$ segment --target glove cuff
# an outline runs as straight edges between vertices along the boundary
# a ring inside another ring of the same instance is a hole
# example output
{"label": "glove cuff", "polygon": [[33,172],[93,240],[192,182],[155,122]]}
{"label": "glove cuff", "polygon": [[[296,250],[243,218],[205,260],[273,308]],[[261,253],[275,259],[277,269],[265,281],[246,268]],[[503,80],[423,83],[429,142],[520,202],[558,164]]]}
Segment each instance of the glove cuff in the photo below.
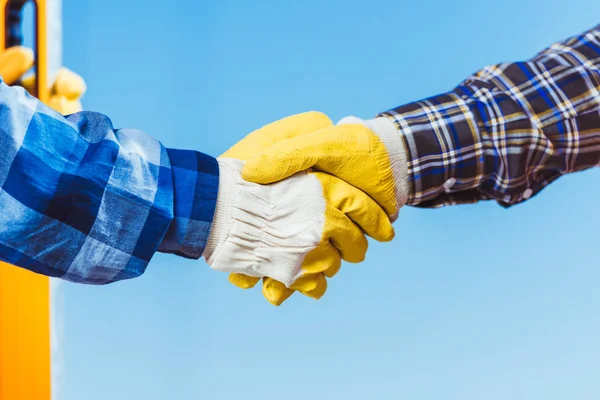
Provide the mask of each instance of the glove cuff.
{"label": "glove cuff", "polygon": [[[395,182],[395,192],[398,208],[399,209],[405,205],[407,201],[409,193],[409,184],[407,162],[407,155],[404,144],[399,131],[394,122],[387,118],[383,117],[379,117],[368,120],[363,120],[359,118],[350,116],[344,118],[337,123],[340,124],[361,124],[369,128],[382,141],[386,148],[388,153]],[[396,219],[397,215],[392,217],[392,221]]]}
{"label": "glove cuff", "polygon": [[217,201],[211,229],[203,255],[206,261],[210,266],[214,262],[213,257],[216,253],[215,251],[226,239],[232,229],[233,221],[232,214],[233,202],[233,198],[235,194],[236,184],[235,172],[226,163],[217,158],[219,165],[219,183]]}

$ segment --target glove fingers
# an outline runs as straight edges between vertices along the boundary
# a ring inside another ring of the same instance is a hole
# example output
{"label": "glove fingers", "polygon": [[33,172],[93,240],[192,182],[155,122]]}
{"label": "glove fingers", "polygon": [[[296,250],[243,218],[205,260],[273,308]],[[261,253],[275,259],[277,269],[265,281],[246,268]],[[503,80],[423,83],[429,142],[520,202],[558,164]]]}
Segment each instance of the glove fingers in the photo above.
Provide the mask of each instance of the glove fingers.
{"label": "glove fingers", "polygon": [[281,119],[263,127],[247,135],[244,139],[224,153],[220,157],[236,158],[244,161],[249,159],[262,150],[267,148],[280,141],[290,138],[301,136],[328,127],[333,126],[333,122],[325,114],[318,112],[306,112]]}
{"label": "glove fingers", "polygon": [[379,241],[385,242],[393,239],[395,233],[390,220],[386,213],[374,200],[361,190],[353,186],[334,176],[319,172],[314,173],[322,184],[324,196],[327,202],[337,208],[350,218],[355,223],[368,235]]}
{"label": "glove fingers", "polygon": [[[341,259],[338,251],[332,244],[325,244],[311,251],[306,257],[303,264],[303,270],[307,272],[306,276],[300,278],[289,288],[282,283],[272,278],[264,277],[262,291],[265,298],[272,304],[276,306],[280,305],[292,295],[295,290],[296,290],[309,297],[317,299],[323,295],[327,287],[325,276],[332,277],[339,271],[341,264]],[[241,274],[234,273],[229,275],[229,281],[236,286],[245,289],[251,288],[261,279]]]}
{"label": "glove fingers", "polygon": [[339,252],[331,243],[325,243],[310,251],[306,256],[302,264],[302,269],[305,275],[309,275],[323,273],[330,277],[336,274],[339,270],[341,266],[341,257]]}
{"label": "glove fingers", "polygon": [[371,133],[367,128],[361,125],[337,125],[339,126],[328,127],[308,134],[279,141],[248,160],[242,172],[244,179],[257,183],[266,184],[281,180],[301,171],[314,167],[320,171],[339,176],[336,172],[342,172],[350,169],[355,174],[363,171],[369,166],[364,163],[370,156],[371,145],[370,140]]}
{"label": "glove fingers", "polygon": [[323,296],[327,288],[327,281],[324,275],[319,273],[319,274],[308,275],[300,278],[289,288],[288,288],[282,283],[271,278],[264,278],[263,285],[263,294],[270,303],[276,306],[280,305],[296,291],[297,291],[308,297],[319,300]]}
{"label": "glove fingers", "polygon": [[286,287],[284,284],[271,278],[265,277],[263,280],[263,285],[262,292],[265,298],[272,304],[276,306],[280,305],[288,298],[294,293],[294,290]]}
{"label": "glove fingers", "polygon": [[237,273],[231,273],[228,278],[231,283],[236,286],[243,289],[248,289],[254,287],[260,278],[248,276],[248,275]]}
{"label": "glove fingers", "polygon": [[248,181],[261,184],[267,184],[282,180],[294,174],[311,168],[335,176],[367,193],[390,215],[395,215],[398,211],[389,156],[384,144],[366,126],[355,124],[344,124],[328,128],[301,136],[283,140],[248,159],[242,171],[242,177]]}
{"label": "glove fingers", "polygon": [[324,129],[304,135],[290,138],[275,143],[260,153],[249,159],[242,172],[243,179],[260,184],[267,184],[282,180],[296,173],[312,168],[322,159],[326,157],[332,158],[332,153],[343,153],[346,143],[352,142],[351,138],[340,136],[338,127]]}
{"label": "glove fingers", "polygon": [[299,292],[305,295],[314,299],[319,299],[325,294],[327,287],[327,282],[326,278],[322,273],[316,274],[308,275],[298,278],[289,288]]}
{"label": "glove fingers", "polygon": [[24,47],[17,46],[4,50],[0,55],[0,75],[6,84],[11,85],[15,83],[20,78],[33,66],[34,60],[34,54],[32,50]]}
{"label": "glove fingers", "polygon": [[350,220],[346,215],[336,208],[328,204],[326,208],[325,215],[324,240],[328,240],[340,253],[342,259],[352,263],[363,262],[368,246],[368,242],[365,236],[359,227]]}

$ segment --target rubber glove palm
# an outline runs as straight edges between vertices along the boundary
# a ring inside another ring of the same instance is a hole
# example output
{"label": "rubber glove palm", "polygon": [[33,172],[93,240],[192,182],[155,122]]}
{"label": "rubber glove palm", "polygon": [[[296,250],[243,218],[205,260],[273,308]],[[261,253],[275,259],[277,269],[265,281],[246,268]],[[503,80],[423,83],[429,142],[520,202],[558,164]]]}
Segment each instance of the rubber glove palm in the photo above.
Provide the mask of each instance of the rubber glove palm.
{"label": "rubber glove palm", "polygon": [[[324,198],[334,205],[334,209],[341,211],[362,228],[369,235],[380,241],[388,241],[393,238],[394,232],[384,211],[369,198],[355,188],[327,174],[313,174],[321,183]],[[324,242],[308,254],[304,260],[304,271],[311,271],[287,286],[279,280],[268,277],[263,278],[263,294],[273,305],[279,305],[289,297],[296,290],[312,298],[320,298],[325,292],[327,285],[326,277],[332,277],[339,269],[341,261],[336,247]],[[280,141],[312,132],[332,125],[331,120],[322,113],[310,112],[293,116],[277,121],[250,134],[220,157],[245,161]],[[243,288],[251,288],[259,281],[259,277],[236,273],[230,275],[230,281],[237,286]],[[357,246],[356,250],[366,251],[366,241]],[[328,268],[310,266],[314,263],[329,264]],[[353,261],[346,257],[347,261]]]}
{"label": "rubber glove palm", "polygon": [[[82,110],[82,106],[79,100],[86,90],[86,86],[83,80],[80,76],[65,68],[61,68],[58,72],[49,97],[47,105],[65,116]],[[19,81],[32,67],[34,62],[34,55],[32,50],[27,48],[18,46],[7,49],[0,53],[0,75],[7,85],[19,84],[31,93],[34,86],[35,80],[35,74]]]}

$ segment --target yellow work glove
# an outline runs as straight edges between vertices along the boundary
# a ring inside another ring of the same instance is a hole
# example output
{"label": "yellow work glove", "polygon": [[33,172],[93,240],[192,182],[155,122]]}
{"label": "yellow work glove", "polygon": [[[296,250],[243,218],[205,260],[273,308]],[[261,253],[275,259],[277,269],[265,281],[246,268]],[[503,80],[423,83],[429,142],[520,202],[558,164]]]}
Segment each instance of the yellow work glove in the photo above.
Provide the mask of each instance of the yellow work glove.
{"label": "yellow work glove", "polygon": [[[391,240],[394,234],[388,219],[380,208],[375,206],[371,199],[365,196],[354,188],[330,176],[323,174],[314,174],[322,183],[322,188],[326,196],[332,197],[333,203],[338,205],[344,212],[368,234],[381,241]],[[281,140],[306,134],[333,125],[330,119],[321,113],[310,112],[289,117],[273,123],[251,133],[221,156],[221,158],[231,158],[244,161],[250,158]],[[331,262],[331,268],[325,269],[321,268],[324,272],[306,274],[287,287],[284,283],[270,277],[264,277],[263,282],[263,294],[273,305],[279,305],[296,290],[310,297],[320,298],[326,290],[327,283],[325,276],[332,276],[339,269],[340,261],[340,256],[335,256],[334,248],[330,246],[325,246],[328,250],[322,249],[316,250],[304,259],[305,263],[319,262],[318,258],[322,258],[321,263]],[[253,287],[260,278],[255,275],[251,276],[238,273],[230,274],[230,281],[239,287],[246,288]],[[316,270],[309,266],[304,270]]]}
{"label": "yellow work glove", "polygon": [[[396,219],[400,208],[406,203],[409,189],[405,146],[393,121],[383,117],[365,121],[354,117],[343,118],[336,126],[325,122],[326,117],[318,113],[306,113],[282,120],[293,120],[300,127],[318,128],[314,129],[295,129],[286,126],[253,133],[260,137],[260,144],[263,150],[244,153],[248,157],[242,173],[243,178],[254,183],[267,184],[278,181],[296,173],[310,168],[333,175],[366,193],[385,209],[392,222]],[[292,292],[285,289],[282,284],[271,279],[263,281],[263,294],[284,301]],[[235,275],[230,277],[230,281],[241,287],[250,287],[257,282],[245,276]],[[310,119],[319,116],[322,122],[310,126]]]}
{"label": "yellow work glove", "polygon": [[408,195],[408,179],[406,157],[403,143],[398,130],[391,120],[383,117],[365,121],[354,117],[343,118],[337,125],[323,128],[312,132],[290,135],[284,140],[273,141],[272,145],[250,157],[243,168],[242,177],[248,181],[261,184],[267,184],[281,180],[298,172],[311,168],[337,177],[366,193],[383,207],[393,222],[397,217],[398,211],[406,202]]}
{"label": "yellow work glove", "polygon": [[[82,110],[80,99],[85,92],[86,86],[84,81],[80,76],[65,68],[61,68],[58,72],[54,83],[52,86],[47,105],[63,115],[68,115]],[[32,50],[24,47],[17,46],[5,50],[0,53],[0,75],[6,84],[10,85],[19,84],[31,93],[34,86],[35,80],[35,75],[29,76],[19,81],[32,67],[34,62],[34,55]]]}
{"label": "yellow work glove", "polygon": [[[204,255],[207,262],[212,268],[221,271],[239,273],[257,278],[270,278],[293,290],[297,290],[311,297],[320,298],[326,290],[326,278],[337,274],[342,260],[356,263],[364,260],[368,244],[364,232],[380,240],[392,240],[393,228],[385,212],[366,194],[336,177],[321,172],[303,171],[281,181],[268,185],[261,185],[245,181],[241,175],[244,162],[237,159],[219,157],[219,191],[214,219]],[[268,300],[277,304],[275,300],[266,293]]]}

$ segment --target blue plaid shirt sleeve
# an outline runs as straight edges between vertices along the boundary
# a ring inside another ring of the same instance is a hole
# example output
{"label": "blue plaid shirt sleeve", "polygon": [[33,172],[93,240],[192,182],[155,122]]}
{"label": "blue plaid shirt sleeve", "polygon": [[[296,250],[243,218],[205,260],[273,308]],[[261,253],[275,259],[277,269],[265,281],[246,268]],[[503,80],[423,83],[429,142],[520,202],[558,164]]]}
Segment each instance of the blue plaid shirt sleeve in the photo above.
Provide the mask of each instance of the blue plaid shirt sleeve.
{"label": "blue plaid shirt sleeve", "polygon": [[420,207],[439,207],[453,204],[472,203],[481,200],[495,200],[507,208],[530,198],[562,175],[600,165],[600,25],[586,32],[550,46],[528,61],[494,65],[483,69],[467,79],[451,92],[399,107],[381,114],[396,123],[407,152],[410,192],[407,204]]}
{"label": "blue plaid shirt sleeve", "polygon": [[21,89],[0,83],[0,177],[0,260],[41,274],[87,284],[105,284],[142,275],[156,250],[191,258],[199,258],[202,254],[209,232],[215,207],[218,187],[218,164],[214,158],[195,151],[169,149],[148,135],[136,130],[114,129],[110,120],[102,114],[84,111],[64,118]]}

